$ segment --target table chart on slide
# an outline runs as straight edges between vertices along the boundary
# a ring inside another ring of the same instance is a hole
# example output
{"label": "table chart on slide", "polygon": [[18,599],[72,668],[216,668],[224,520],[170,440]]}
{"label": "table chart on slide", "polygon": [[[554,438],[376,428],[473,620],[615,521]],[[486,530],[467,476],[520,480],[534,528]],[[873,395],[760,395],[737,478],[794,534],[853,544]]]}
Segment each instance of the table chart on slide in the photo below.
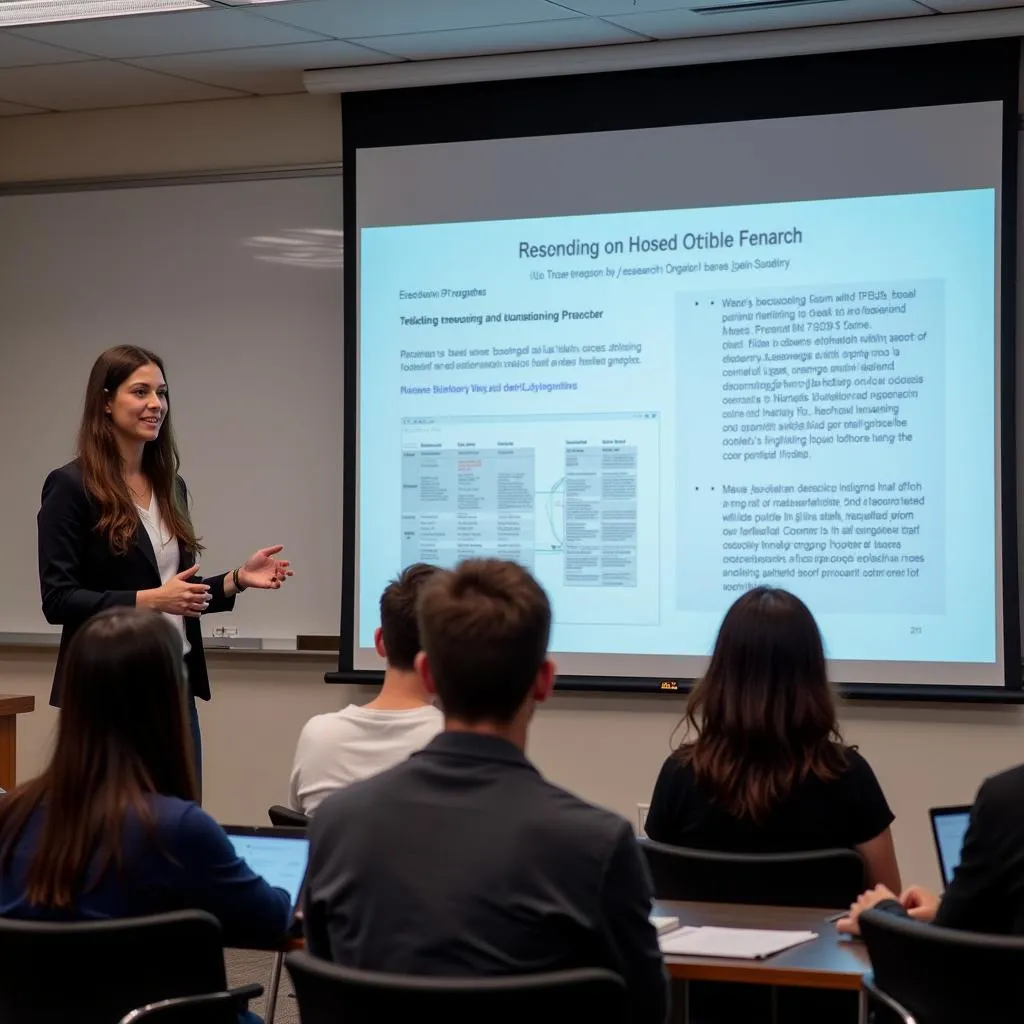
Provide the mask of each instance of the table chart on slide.
{"label": "table chart on slide", "polygon": [[492,556],[512,560],[532,569],[534,558],[535,530],[534,489],[534,449],[512,447],[477,448],[468,443],[452,450],[432,446],[402,452],[402,565],[423,562],[447,566],[466,558]]}
{"label": "table chart on slide", "polygon": [[638,453],[636,445],[605,445],[567,446],[565,450],[565,559],[564,564],[565,584],[575,586],[635,586],[637,577],[637,489]]}
{"label": "table chart on slide", "polygon": [[580,621],[651,621],[657,618],[659,423],[657,413],[631,413],[492,416],[413,417],[403,421],[401,461],[401,564],[424,562],[448,567],[471,557],[496,557],[515,561],[533,571],[555,597],[559,592],[591,595],[575,604]]}

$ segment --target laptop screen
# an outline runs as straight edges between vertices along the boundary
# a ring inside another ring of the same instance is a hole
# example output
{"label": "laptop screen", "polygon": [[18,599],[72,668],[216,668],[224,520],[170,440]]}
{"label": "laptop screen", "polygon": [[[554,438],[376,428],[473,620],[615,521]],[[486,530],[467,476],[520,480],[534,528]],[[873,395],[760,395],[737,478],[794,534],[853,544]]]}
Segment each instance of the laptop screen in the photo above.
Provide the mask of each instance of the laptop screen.
{"label": "laptop screen", "polygon": [[307,865],[309,842],[303,830],[289,829],[225,826],[225,830],[238,856],[243,859],[256,874],[260,875],[272,886],[283,889],[289,893],[293,906],[297,905]]}
{"label": "laptop screen", "polygon": [[970,814],[970,807],[933,808],[930,812],[939,861],[944,883],[948,886],[952,880],[954,872],[960,861],[964,838],[967,830]]}

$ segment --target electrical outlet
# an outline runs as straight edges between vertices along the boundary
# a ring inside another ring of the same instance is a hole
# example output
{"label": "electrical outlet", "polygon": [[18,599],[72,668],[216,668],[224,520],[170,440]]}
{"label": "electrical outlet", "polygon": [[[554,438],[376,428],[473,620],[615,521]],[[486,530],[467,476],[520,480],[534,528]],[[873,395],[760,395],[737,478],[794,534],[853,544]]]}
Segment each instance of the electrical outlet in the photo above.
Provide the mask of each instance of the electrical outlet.
{"label": "electrical outlet", "polygon": [[212,636],[218,638],[233,638],[238,636],[239,630],[237,626],[232,626],[218,625],[213,628]]}
{"label": "electrical outlet", "polygon": [[640,836],[646,836],[645,827],[646,819],[650,805],[647,803],[637,803],[637,834]]}

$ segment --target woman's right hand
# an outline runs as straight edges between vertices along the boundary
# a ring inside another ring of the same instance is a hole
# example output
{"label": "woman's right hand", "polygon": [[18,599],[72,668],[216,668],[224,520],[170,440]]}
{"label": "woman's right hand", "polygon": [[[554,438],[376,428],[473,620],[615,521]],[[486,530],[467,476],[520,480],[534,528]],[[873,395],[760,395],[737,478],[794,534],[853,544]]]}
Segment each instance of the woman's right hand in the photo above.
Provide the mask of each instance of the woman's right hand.
{"label": "woman's right hand", "polygon": [[901,894],[900,901],[912,919],[931,923],[935,919],[941,901],[938,895],[920,886],[911,886]]}
{"label": "woman's right hand", "polygon": [[172,577],[159,588],[137,592],[137,605],[168,614],[189,617],[199,617],[207,608],[211,599],[209,586],[204,583],[194,583],[188,582],[198,569],[198,563]]}

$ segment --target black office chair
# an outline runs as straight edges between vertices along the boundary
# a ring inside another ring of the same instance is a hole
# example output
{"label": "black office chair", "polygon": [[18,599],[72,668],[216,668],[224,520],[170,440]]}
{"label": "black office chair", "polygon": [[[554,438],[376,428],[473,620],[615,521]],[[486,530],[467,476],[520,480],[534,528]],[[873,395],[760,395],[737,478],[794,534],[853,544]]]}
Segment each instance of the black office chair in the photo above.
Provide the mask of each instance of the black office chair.
{"label": "black office chair", "polygon": [[[309,822],[309,817],[301,812],[292,809],[283,805],[273,805],[268,808],[268,816],[272,825],[278,827],[307,829]],[[273,1024],[276,1012],[276,1005],[284,959],[283,952],[277,952],[273,960],[265,1013],[267,1024]]]}
{"label": "black office chair", "polygon": [[209,994],[162,1000],[134,1010],[122,1018],[119,1024],[238,1024],[238,1000],[234,993],[226,991]]}
{"label": "black office chair", "polygon": [[986,1024],[1020,1024],[1024,1017],[1024,938],[984,935],[925,924],[879,910],[870,910],[859,916],[860,929],[871,958],[873,973],[863,984],[870,996],[906,1024],[962,1024],[971,1020]]}
{"label": "black office chair", "polygon": [[542,1024],[578,1020],[594,1024],[622,1024],[626,1019],[626,990],[621,978],[607,969],[585,969],[521,976],[454,978],[408,976],[364,971],[339,966],[301,952],[290,953],[285,961],[296,992],[302,1024],[379,1024],[383,1021],[420,1020],[443,1020],[447,1024],[525,1024]]}
{"label": "black office chair", "polygon": [[[227,988],[220,923],[210,914],[191,909],[143,918],[65,923],[47,923],[0,919],[0,1020],[5,1024],[48,1024],[66,1020],[81,1024],[110,1024],[134,1009],[163,999],[220,992]],[[263,991],[260,985],[251,985],[232,990],[236,1011]]]}
{"label": "black office chair", "polygon": [[268,814],[271,824],[278,827],[287,827],[306,828],[309,823],[309,817],[301,812],[292,809],[283,805],[272,805],[268,810]]}
{"label": "black office chair", "polygon": [[677,847],[641,838],[640,843],[652,875],[656,899],[803,907],[844,908],[854,902],[866,887],[863,861],[855,850],[841,849],[775,854],[748,854],[720,852]]}

